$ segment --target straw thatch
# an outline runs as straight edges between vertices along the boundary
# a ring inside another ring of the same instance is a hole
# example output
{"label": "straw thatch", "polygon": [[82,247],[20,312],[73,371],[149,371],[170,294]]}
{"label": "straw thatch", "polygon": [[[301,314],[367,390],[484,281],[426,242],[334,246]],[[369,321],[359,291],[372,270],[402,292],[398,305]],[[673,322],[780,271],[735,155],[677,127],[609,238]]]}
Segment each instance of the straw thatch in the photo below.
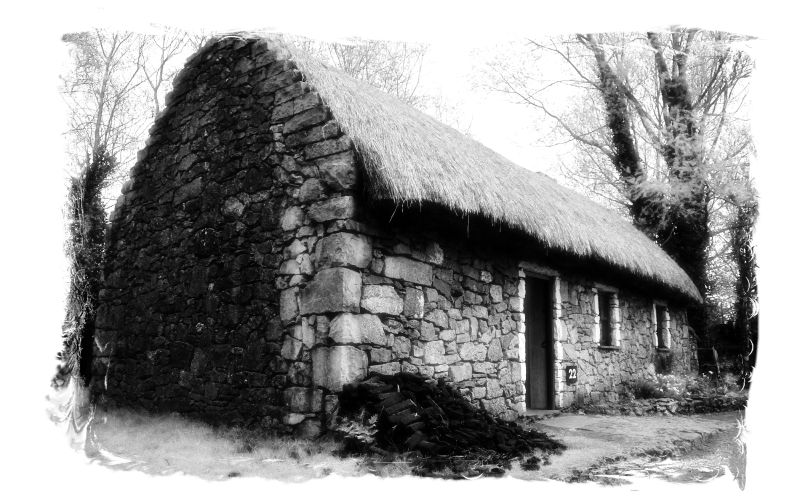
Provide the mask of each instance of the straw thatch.
{"label": "straw thatch", "polygon": [[432,203],[442,205],[460,214],[478,214],[531,235],[551,249],[581,258],[598,259],[646,280],[662,285],[692,299],[701,300],[698,290],[686,273],[657,245],[623,218],[583,196],[559,185],[546,175],[525,169],[463,134],[385,93],[317,60],[283,41],[268,40],[269,48],[276,47],[283,56],[293,59],[307,80],[317,91],[354,144],[362,159],[368,179],[368,188],[374,198],[394,200],[399,203]]}

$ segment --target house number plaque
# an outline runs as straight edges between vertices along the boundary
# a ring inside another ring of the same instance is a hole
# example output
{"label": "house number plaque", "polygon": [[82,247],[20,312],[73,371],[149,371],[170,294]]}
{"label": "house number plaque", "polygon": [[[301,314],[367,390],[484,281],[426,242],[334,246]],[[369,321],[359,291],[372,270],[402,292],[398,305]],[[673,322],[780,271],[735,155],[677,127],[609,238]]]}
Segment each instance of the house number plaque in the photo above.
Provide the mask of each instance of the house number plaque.
{"label": "house number plaque", "polygon": [[577,365],[568,365],[565,367],[566,373],[566,382],[568,385],[572,385],[576,383],[578,378],[577,375]]}

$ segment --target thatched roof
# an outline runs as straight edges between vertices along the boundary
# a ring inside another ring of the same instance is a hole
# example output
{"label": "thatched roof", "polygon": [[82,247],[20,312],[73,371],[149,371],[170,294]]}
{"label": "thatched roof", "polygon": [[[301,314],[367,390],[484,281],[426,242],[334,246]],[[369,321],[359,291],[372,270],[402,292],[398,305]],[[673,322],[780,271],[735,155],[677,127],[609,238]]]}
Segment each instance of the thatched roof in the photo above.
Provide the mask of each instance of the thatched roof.
{"label": "thatched roof", "polygon": [[493,221],[524,231],[551,249],[581,258],[598,260],[693,299],[701,300],[698,290],[684,271],[657,245],[623,218],[583,196],[558,184],[546,175],[525,169],[463,134],[385,93],[317,60],[285,43],[270,41],[267,45],[277,47],[283,56],[292,58],[307,80],[317,91],[354,144],[364,163],[372,196],[401,203],[430,203],[442,205],[458,213],[482,215]]}

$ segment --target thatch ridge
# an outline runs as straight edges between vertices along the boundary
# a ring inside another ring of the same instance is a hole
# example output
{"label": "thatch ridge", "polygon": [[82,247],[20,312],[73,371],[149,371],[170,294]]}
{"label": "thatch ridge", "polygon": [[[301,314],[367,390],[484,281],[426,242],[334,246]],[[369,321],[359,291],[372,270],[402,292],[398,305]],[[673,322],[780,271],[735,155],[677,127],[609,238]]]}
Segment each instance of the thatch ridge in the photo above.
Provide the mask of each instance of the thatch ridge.
{"label": "thatch ridge", "polygon": [[321,62],[283,40],[266,39],[269,49],[293,60],[309,84],[314,87],[355,146],[364,163],[371,195],[378,199],[389,199],[402,204],[429,202],[442,205],[462,215],[478,214],[498,223],[522,230],[550,248],[576,257],[599,260],[694,300],[702,300],[699,291],[685,272],[656,244],[622,217],[581,195],[558,184],[546,175],[523,168],[465,135],[385,93]]}

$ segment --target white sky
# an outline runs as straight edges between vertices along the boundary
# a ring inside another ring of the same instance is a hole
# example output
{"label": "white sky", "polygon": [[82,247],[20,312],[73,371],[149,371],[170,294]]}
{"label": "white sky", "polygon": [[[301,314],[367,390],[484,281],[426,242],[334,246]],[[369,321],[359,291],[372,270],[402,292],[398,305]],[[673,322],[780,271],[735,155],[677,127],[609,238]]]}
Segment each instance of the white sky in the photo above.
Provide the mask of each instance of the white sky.
{"label": "white sky", "polygon": [[552,149],[538,145],[537,139],[547,130],[539,130],[536,126],[536,114],[532,108],[511,102],[506,96],[483,89],[474,88],[478,68],[475,59],[492,50],[494,45],[491,41],[476,41],[471,44],[436,40],[431,43],[423,65],[420,93],[446,96],[450,105],[456,105],[470,127],[469,132],[473,138],[525,168],[552,173],[556,166],[556,156]]}
{"label": "white sky", "polygon": [[[63,447],[63,437],[44,417],[44,399],[59,345],[66,277],[61,212],[65,190],[61,134],[65,124],[57,88],[64,48],[59,39],[62,33],[97,26],[138,30],[150,23],[226,30],[272,27],[282,31],[307,31],[311,35],[353,36],[431,41],[446,40],[455,48],[546,32],[644,30],[678,24],[762,35],[763,43],[755,44],[757,69],[754,85],[754,128],[759,155],[753,169],[761,196],[761,217],[756,232],[760,286],[762,342],[747,424],[753,434],[748,443],[748,496],[758,491],[762,496],[792,491],[796,469],[797,437],[794,352],[797,323],[797,187],[800,183],[797,161],[797,44],[794,37],[796,17],[778,2],[676,0],[658,3],[601,1],[520,3],[498,1],[476,4],[409,0],[401,3],[284,1],[167,3],[145,0],[114,6],[111,2],[80,1],[5,5],[2,17],[4,39],[2,65],[3,126],[2,215],[3,316],[2,332],[5,336],[3,371],[5,442],[4,491],[35,497],[112,496],[116,498],[160,497],[166,494],[201,498],[233,494],[268,496],[337,495],[348,487],[347,495],[377,495],[383,498],[408,498],[415,495],[490,497],[509,491],[526,495],[541,492],[612,497],[626,496],[624,489],[599,489],[594,486],[533,484],[505,481],[445,483],[404,480],[399,488],[368,478],[297,485],[270,485],[268,494],[261,483],[243,481],[209,484],[190,478],[152,478],[140,473],[114,473],[86,463]],[[499,122],[517,123],[510,108],[488,101],[474,105],[473,134],[492,148],[526,167],[545,161],[527,146],[523,136],[503,133]],[[685,489],[661,483],[648,497],[693,496],[707,490],[697,484]],[[457,68],[469,62],[459,58],[450,59]],[[362,491],[366,486],[380,488],[380,493]]]}

